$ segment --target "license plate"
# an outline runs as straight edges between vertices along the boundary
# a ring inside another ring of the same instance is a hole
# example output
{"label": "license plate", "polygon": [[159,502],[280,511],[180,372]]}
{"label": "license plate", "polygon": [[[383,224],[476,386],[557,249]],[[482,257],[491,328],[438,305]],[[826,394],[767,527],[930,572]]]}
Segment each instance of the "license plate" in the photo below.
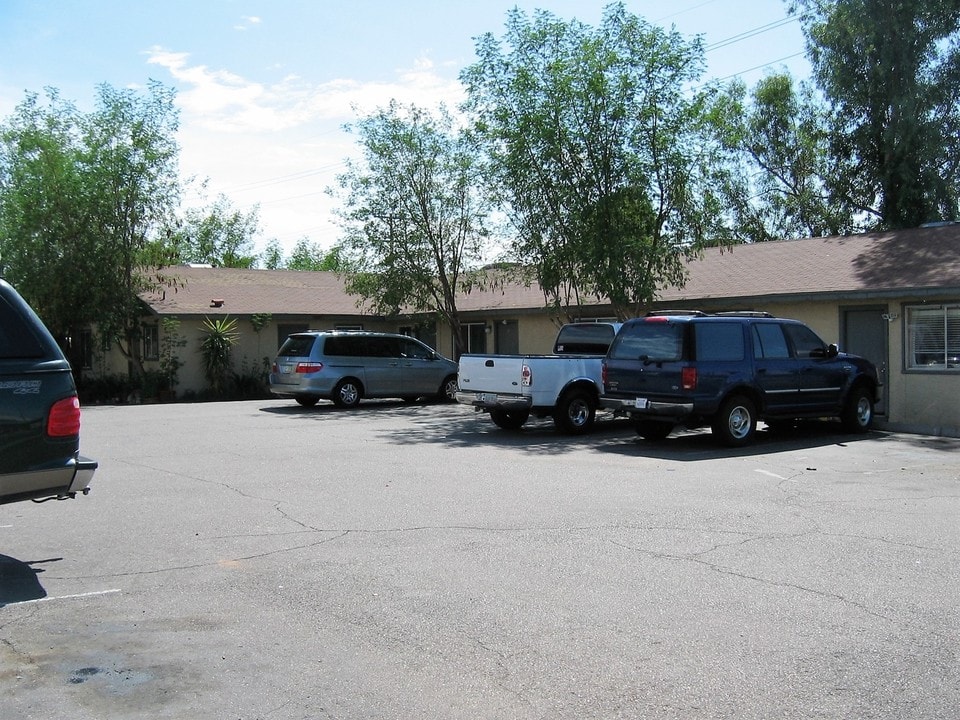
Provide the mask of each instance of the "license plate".
{"label": "license plate", "polygon": [[635,409],[647,409],[649,403],[648,399],[639,397],[635,399]]}
{"label": "license plate", "polygon": [[477,402],[485,404],[495,404],[497,400],[497,395],[489,393],[478,393],[476,397]]}

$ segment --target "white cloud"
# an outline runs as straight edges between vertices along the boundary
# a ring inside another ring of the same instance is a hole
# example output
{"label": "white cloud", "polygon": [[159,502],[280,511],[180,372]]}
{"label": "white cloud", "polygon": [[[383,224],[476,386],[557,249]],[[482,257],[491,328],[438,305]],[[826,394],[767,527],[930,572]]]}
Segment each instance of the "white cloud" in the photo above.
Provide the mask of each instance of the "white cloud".
{"label": "white cloud", "polygon": [[345,157],[355,154],[354,138],[341,131],[343,124],[389,103],[391,99],[432,109],[444,104],[453,109],[462,99],[462,87],[454,77],[444,77],[429,58],[419,57],[409,67],[396,70],[392,78],[369,81],[337,77],[318,82],[290,73],[273,82],[262,82],[225,70],[191,63],[190,54],[156,47],[147,52],[147,62],[166,70],[173,80],[181,113],[181,164],[185,175],[209,179],[211,193],[225,192],[238,207],[258,205],[265,238],[277,238],[288,252],[299,238],[306,236],[326,247],[337,238],[333,218],[333,201],[324,194],[325,188],[334,184],[336,173],[342,170]]}
{"label": "white cloud", "polygon": [[245,31],[256,25],[261,24],[261,18],[254,16],[241,16],[241,22],[233,26],[233,29],[239,31]]}

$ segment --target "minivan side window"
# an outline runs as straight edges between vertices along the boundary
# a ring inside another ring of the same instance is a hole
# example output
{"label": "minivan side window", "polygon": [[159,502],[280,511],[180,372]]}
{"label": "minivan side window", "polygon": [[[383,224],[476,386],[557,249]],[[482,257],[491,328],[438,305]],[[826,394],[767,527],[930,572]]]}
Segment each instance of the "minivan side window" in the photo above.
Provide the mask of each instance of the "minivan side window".
{"label": "minivan side window", "polygon": [[430,359],[432,355],[429,349],[419,343],[412,340],[400,340],[400,349],[402,357],[418,359]]}
{"label": "minivan side window", "polygon": [[811,358],[813,350],[821,350],[825,347],[823,342],[814,332],[804,325],[800,325],[786,324],[784,328],[794,347],[797,358]]}
{"label": "minivan side window", "polygon": [[773,323],[759,323],[753,326],[753,334],[754,354],[757,359],[785,359],[790,358],[790,353],[781,325]]}
{"label": "minivan side window", "polygon": [[698,361],[736,361],[743,360],[745,356],[745,350],[742,326],[738,323],[710,323],[704,322],[695,324],[696,351]]}
{"label": "minivan side window", "polygon": [[399,357],[399,348],[396,339],[389,337],[370,336],[363,338],[365,349],[363,353],[365,356],[386,358],[395,357]]}

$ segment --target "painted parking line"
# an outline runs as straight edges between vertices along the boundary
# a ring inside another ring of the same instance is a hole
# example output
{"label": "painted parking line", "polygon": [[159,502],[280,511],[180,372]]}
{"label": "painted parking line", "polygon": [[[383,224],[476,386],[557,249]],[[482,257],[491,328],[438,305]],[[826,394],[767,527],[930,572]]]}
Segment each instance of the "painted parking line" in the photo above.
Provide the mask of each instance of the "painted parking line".
{"label": "painted parking line", "polygon": [[50,596],[13,603],[8,603],[8,605],[14,605],[35,604],[60,600],[80,599],[100,596],[118,593],[122,592],[121,589],[108,589],[110,590],[96,591],[87,593],[59,596]]}

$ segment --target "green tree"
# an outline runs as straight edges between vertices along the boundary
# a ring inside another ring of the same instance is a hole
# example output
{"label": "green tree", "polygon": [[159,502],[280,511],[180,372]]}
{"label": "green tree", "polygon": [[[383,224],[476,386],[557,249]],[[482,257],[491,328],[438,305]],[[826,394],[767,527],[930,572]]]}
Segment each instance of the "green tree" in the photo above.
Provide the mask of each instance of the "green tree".
{"label": "green tree", "polygon": [[204,263],[219,267],[251,268],[256,264],[256,258],[253,254],[253,238],[259,231],[259,208],[255,207],[245,213],[234,208],[228,198],[221,194],[209,206],[188,209],[165,240],[179,263]]}
{"label": "green tree", "polygon": [[832,108],[832,155],[839,161],[833,189],[883,228],[913,227],[928,221],[957,219],[958,171],[960,156],[960,35],[960,0],[793,0],[790,10],[800,14],[816,79]]}
{"label": "green tree", "polygon": [[488,213],[488,203],[478,189],[483,186],[478,154],[468,135],[456,128],[453,118],[444,108],[435,114],[413,106],[403,108],[395,102],[360,120],[350,129],[357,131],[365,162],[348,162],[348,170],[338,178],[343,205],[340,214],[345,235],[337,250],[337,262],[348,269],[347,290],[369,300],[377,313],[432,312],[451,329],[458,357],[464,348],[457,302],[458,295],[479,283],[482,275],[473,269],[480,263],[486,231],[484,223]]}
{"label": "green tree", "polygon": [[324,250],[316,243],[309,241],[305,236],[297,242],[290,256],[283,266],[290,270],[313,271],[340,271],[344,269],[344,265],[342,261],[342,250],[336,246],[329,250]]}
{"label": "green tree", "polygon": [[735,227],[745,240],[762,241],[849,233],[857,229],[857,210],[831,192],[834,165],[829,146],[830,136],[826,108],[809,85],[795,87],[789,73],[768,75],[758,83],[747,99],[745,84],[738,82],[732,84],[723,100],[717,103],[716,110],[724,119],[715,124],[723,130],[724,141],[738,170],[729,174],[735,188],[727,194],[736,219]]}
{"label": "green tree", "polygon": [[263,266],[267,269],[273,270],[282,268],[284,264],[283,253],[282,248],[278,240],[272,238],[267,244],[265,249],[261,256]]}
{"label": "green tree", "polygon": [[532,268],[549,304],[571,316],[579,315],[580,305],[591,297],[609,297],[620,316],[631,316],[654,299],[661,284],[683,284],[686,257],[697,252],[702,242],[728,240],[724,208],[716,189],[722,151],[711,125],[712,88],[690,89],[703,73],[703,43],[652,26],[616,4],[606,7],[601,24],[595,29],[577,21],[564,22],[548,12],[538,11],[531,18],[517,8],[509,12],[503,40],[488,33],[477,41],[478,60],[460,75],[469,93],[466,108],[476,119],[476,130],[489,152],[498,197],[517,228],[512,250],[521,264]]}
{"label": "green tree", "polygon": [[115,342],[141,373],[139,330],[142,309],[139,294],[170,281],[159,271],[165,259],[149,249],[162,227],[167,227],[179,200],[178,147],[175,140],[178,120],[173,91],[153,82],[144,93],[99,86],[95,110],[85,115],[50,89],[44,104],[36,94],[29,93],[0,131],[0,250],[8,277],[13,280],[56,334],[62,338],[78,327],[93,323],[104,338]]}

